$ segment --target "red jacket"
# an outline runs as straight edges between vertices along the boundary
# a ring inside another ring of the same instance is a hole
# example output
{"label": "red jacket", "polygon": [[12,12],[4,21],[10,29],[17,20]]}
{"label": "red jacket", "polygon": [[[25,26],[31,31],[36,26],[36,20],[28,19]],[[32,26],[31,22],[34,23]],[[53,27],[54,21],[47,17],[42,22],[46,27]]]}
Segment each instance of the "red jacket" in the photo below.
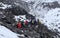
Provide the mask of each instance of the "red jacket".
{"label": "red jacket", "polygon": [[20,29],[22,26],[23,25],[19,22],[18,21],[17,27]]}

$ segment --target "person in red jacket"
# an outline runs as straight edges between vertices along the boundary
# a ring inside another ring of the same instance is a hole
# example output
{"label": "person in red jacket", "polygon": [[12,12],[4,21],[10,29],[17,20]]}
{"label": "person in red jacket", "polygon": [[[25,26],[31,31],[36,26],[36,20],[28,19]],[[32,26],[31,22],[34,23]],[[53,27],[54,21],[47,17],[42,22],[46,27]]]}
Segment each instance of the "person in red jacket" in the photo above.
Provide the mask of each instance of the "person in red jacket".
{"label": "person in red jacket", "polygon": [[17,25],[17,28],[20,28],[18,29],[22,28],[22,25],[20,21],[19,21]]}

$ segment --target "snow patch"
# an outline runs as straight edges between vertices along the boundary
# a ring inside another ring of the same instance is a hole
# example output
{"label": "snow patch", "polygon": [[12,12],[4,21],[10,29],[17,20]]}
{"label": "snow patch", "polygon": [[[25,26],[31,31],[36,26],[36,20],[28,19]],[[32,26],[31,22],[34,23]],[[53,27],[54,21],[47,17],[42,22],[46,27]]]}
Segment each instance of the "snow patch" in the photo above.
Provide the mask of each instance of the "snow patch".
{"label": "snow patch", "polygon": [[42,20],[42,23],[48,27],[48,29],[53,30],[57,29],[58,32],[60,32],[60,27],[59,29],[60,25],[60,8],[57,8],[53,9],[47,12],[49,13],[45,14],[44,19],[43,18],[39,20]]}
{"label": "snow patch", "polygon": [[18,38],[17,34],[11,31],[5,27],[4,26],[0,26],[0,38]]}
{"label": "snow patch", "polygon": [[5,9],[11,7],[11,5],[3,4],[1,1],[0,4],[0,9]]}
{"label": "snow patch", "polygon": [[26,22],[24,21],[28,20],[26,21],[30,22],[30,20],[26,19],[26,15],[17,15],[19,16],[15,16],[14,19],[18,22],[20,18],[20,21]]}

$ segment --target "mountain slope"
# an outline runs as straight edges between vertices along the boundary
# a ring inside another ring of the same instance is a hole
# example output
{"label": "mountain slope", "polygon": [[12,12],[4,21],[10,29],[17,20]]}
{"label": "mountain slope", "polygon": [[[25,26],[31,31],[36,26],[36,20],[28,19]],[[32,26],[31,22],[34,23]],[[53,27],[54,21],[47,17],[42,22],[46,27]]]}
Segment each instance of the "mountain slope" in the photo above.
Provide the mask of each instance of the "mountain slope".
{"label": "mountain slope", "polygon": [[24,0],[27,1],[28,5],[29,3],[30,12],[29,13],[37,17],[36,18],[36,19],[40,19],[41,23],[48,27],[49,30],[50,28],[50,30],[55,32],[59,34],[60,30],[60,24],[59,26],[60,22],[59,19],[60,21],[60,15],[59,17],[60,13],[60,9],[59,11],[60,7],[60,0],[28,0],[30,1]]}

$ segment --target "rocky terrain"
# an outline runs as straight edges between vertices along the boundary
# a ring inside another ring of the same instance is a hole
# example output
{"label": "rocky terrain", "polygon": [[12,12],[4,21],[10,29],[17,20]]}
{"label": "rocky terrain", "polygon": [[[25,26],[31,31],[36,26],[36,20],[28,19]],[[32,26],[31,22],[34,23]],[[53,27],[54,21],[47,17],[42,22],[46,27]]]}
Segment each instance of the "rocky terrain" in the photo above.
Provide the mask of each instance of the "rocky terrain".
{"label": "rocky terrain", "polygon": [[[26,15],[26,19],[31,19],[29,18],[34,19],[35,19],[35,16],[32,15],[27,12],[29,11],[28,4],[27,3],[19,0],[12,0],[14,1],[10,0],[11,1],[7,0],[0,0],[0,2],[2,2],[1,6],[2,4],[6,5],[4,4],[8,5],[12,5],[11,6],[4,9],[1,8],[0,11],[0,24],[6,27],[12,31],[19,34],[24,34],[25,36],[26,37],[19,36],[19,38],[59,38],[60,37],[57,33],[52,31],[53,30],[49,30],[44,24],[40,24],[42,23],[37,21],[38,24],[37,25],[33,24],[32,26],[28,27],[24,27],[20,29],[19,30],[16,26],[17,21],[13,18],[16,16],[21,15]],[[47,5],[43,6],[46,7]],[[59,4],[58,8],[60,6]],[[20,1],[20,2],[19,3],[19,1]],[[44,4],[44,3],[43,2],[43,4]],[[4,7],[4,6],[3,5],[3,7]],[[48,7],[49,7],[50,6],[48,6]],[[53,8],[54,8],[54,7],[53,6]]]}

